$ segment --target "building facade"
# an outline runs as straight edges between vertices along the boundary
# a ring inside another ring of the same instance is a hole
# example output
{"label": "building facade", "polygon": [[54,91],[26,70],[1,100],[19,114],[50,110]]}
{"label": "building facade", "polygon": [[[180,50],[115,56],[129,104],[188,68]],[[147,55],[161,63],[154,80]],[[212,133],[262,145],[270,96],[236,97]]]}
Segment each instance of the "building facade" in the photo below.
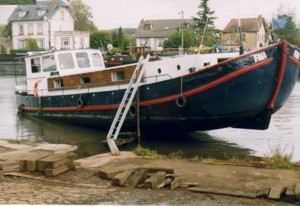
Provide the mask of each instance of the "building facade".
{"label": "building facade", "polygon": [[27,39],[36,39],[38,47],[45,50],[52,49],[68,49],[89,48],[89,32],[82,32],[74,31],[74,16],[68,2],[61,0],[47,0],[45,1],[37,1],[35,5],[30,5],[18,6],[13,12],[9,18],[8,21],[12,22],[12,33],[13,49],[25,49]]}
{"label": "building facade", "polygon": [[136,31],[136,46],[139,47],[151,47],[151,50],[162,50],[164,41],[173,33],[182,28],[185,29],[189,28],[193,25],[194,21],[191,19],[177,19],[155,20],[146,20],[142,19]]}
{"label": "building facade", "polygon": [[[258,18],[244,18],[240,19],[241,24],[242,42],[244,48],[250,50],[258,48],[266,45],[267,43],[268,31],[267,25],[263,17],[259,16]],[[239,20],[237,19],[231,19],[231,20],[227,25],[220,36],[220,44],[228,47],[233,49],[239,47],[240,43],[239,31],[238,30]]]}

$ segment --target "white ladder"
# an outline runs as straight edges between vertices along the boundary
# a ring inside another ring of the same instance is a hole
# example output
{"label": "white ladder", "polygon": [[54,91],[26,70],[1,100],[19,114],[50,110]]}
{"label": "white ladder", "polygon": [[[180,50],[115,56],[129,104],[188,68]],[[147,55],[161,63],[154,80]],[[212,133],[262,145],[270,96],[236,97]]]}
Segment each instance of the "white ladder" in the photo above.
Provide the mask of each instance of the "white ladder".
{"label": "white ladder", "polygon": [[142,78],[145,71],[144,63],[148,62],[150,58],[150,55],[147,55],[146,59],[145,59],[141,56],[132,76],[118,109],[111,126],[107,136],[107,143],[110,149],[112,155],[119,155],[119,151],[117,146],[115,142],[118,136],[127,114],[131,105],[136,93]]}

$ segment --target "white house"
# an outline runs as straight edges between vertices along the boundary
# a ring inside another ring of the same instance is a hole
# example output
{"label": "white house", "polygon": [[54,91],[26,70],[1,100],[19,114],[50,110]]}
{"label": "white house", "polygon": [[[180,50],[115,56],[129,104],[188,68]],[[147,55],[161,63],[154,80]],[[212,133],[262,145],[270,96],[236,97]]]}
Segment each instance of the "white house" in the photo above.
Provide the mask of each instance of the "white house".
{"label": "white house", "polygon": [[89,32],[82,32],[74,31],[74,15],[68,2],[63,0],[37,0],[36,5],[28,5],[18,6],[13,12],[7,21],[12,22],[12,33],[13,49],[24,49],[25,45],[26,39],[32,38],[36,39],[39,47],[40,48],[48,50],[53,48],[58,50],[63,49],[72,49],[85,48],[89,47]]}
{"label": "white house", "polygon": [[146,20],[142,19],[136,31],[136,46],[140,47],[143,46],[150,46],[152,51],[153,50],[158,50],[162,49],[163,45],[163,43],[171,34],[175,32],[179,29],[184,28],[184,29],[192,27],[194,23],[193,19],[175,19],[153,20]]}

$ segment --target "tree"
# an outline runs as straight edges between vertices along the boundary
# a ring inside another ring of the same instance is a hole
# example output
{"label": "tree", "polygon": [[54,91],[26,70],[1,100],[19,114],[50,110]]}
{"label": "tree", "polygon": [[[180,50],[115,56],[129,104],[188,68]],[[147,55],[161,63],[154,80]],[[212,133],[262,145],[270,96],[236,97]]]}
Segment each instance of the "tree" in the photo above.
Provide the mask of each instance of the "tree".
{"label": "tree", "polygon": [[82,31],[86,31],[93,32],[97,31],[97,27],[95,25],[92,20],[93,16],[90,7],[82,2],[82,0],[72,0],[70,4],[74,14],[75,18],[75,30]]}
{"label": "tree", "polygon": [[[219,30],[215,29],[214,24],[214,20],[217,18],[212,16],[215,12],[210,9],[208,5],[209,0],[200,0],[200,5],[198,6],[199,10],[197,14],[198,17],[193,17],[193,19],[195,23],[194,28],[197,33],[198,38],[198,42],[201,43],[202,37],[203,39],[203,43],[208,46],[212,46],[212,45],[217,43],[218,41],[218,36]],[[203,37],[203,34],[204,35],[204,39]]]}
{"label": "tree", "polygon": [[101,31],[97,31],[91,34],[90,37],[90,44],[91,48],[96,48],[94,49],[100,48],[104,49],[107,48],[107,45],[112,43],[112,33],[109,31],[103,30]]}
{"label": "tree", "polygon": [[6,25],[5,26],[5,27],[1,34],[1,36],[8,38],[12,38],[12,22],[10,22]]}
{"label": "tree", "polygon": [[286,27],[285,29],[275,30],[274,29],[274,34],[276,38],[279,38],[284,37],[284,39],[293,44],[299,47],[300,47],[300,30],[297,26],[295,22],[295,14],[294,10],[291,10],[286,12],[280,9],[278,10],[277,19],[281,19],[282,18],[287,17],[287,22]]}
{"label": "tree", "polygon": [[116,47],[120,49],[121,51],[125,51],[127,47],[128,47],[130,43],[129,44],[130,40],[129,37],[123,33],[123,29],[120,27],[118,30],[118,32],[115,30],[112,31],[112,38],[114,47]]}
{"label": "tree", "polygon": [[26,39],[25,44],[26,44],[25,47],[27,50],[35,50],[40,48],[38,47],[36,39],[30,38],[28,39]]}
{"label": "tree", "polygon": [[[166,48],[179,48],[181,45],[182,38],[181,37],[181,33],[178,29],[177,31],[171,34],[168,39],[164,41],[163,47]],[[197,46],[197,42],[195,38],[195,36],[192,30],[188,29],[185,29],[184,32],[184,48],[188,48]]]}
{"label": "tree", "polygon": [[121,49],[121,50],[125,50],[125,41],[124,36],[122,30],[122,28],[120,27],[118,32],[117,47]]}

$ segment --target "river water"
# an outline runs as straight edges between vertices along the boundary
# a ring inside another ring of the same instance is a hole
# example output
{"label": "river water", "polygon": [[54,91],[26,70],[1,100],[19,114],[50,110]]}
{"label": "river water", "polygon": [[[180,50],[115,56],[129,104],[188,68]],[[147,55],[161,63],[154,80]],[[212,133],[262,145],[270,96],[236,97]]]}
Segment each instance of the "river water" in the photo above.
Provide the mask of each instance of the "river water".
{"label": "river water", "polygon": [[[291,96],[285,106],[274,115],[268,130],[261,131],[229,128],[205,132],[194,132],[186,135],[174,136],[174,134],[167,136],[162,136],[150,134],[142,134],[141,141],[141,146],[151,149],[163,154],[181,151],[185,157],[190,157],[198,156],[201,157],[228,158],[230,156],[244,157],[246,155],[263,156],[271,154],[275,148],[279,148],[284,154],[293,154],[293,161],[300,161],[300,117],[297,115],[300,114],[300,82],[298,82]],[[110,151],[103,143],[106,137],[107,131],[103,131],[75,126],[58,122],[21,116],[17,114],[14,91],[15,83],[15,76],[0,76],[0,139],[27,140],[34,141],[40,139],[49,143],[60,143],[77,145],[79,157],[84,157]],[[120,148],[120,150],[133,150],[137,145],[133,143]],[[22,76],[18,76],[18,82],[25,78]]]}

